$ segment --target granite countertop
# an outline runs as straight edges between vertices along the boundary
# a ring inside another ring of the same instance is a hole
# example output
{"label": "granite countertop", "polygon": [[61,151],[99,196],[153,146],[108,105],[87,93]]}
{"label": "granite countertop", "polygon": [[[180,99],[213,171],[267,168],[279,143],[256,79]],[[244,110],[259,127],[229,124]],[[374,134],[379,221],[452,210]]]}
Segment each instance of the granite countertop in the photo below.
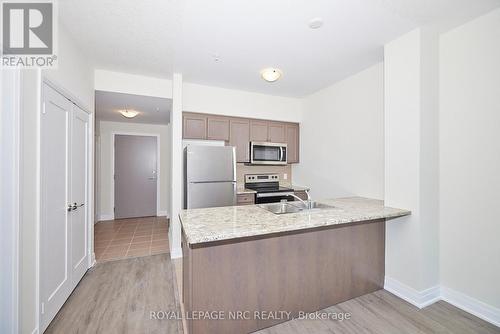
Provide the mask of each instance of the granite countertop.
{"label": "granite countertop", "polygon": [[318,200],[318,202],[334,206],[332,209],[326,209],[310,212],[306,211],[288,214],[276,215],[255,205],[183,210],[179,213],[179,217],[189,245],[249,237],[262,236],[269,234],[287,232],[324,226],[328,226],[387,218],[393,218],[411,214],[409,210],[387,207],[383,206],[383,201],[359,197],[350,197],[327,200]]}
{"label": "granite countertop", "polygon": [[243,184],[237,184],[237,194],[254,194],[257,192],[254,190],[250,190],[252,189],[245,188]]}
{"label": "granite countertop", "polygon": [[284,187],[288,187],[294,190],[295,191],[308,191],[311,189],[308,187],[300,186],[287,184],[283,184]]}

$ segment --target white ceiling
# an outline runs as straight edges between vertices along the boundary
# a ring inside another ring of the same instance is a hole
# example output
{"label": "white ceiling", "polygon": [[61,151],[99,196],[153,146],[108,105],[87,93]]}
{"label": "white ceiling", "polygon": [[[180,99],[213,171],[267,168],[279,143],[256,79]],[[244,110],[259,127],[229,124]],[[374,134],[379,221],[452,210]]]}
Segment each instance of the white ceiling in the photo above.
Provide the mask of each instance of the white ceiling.
{"label": "white ceiling", "polygon": [[[265,0],[240,1],[228,0],[150,0],[146,1],[128,0],[60,0],[59,5],[60,19],[70,33],[95,63],[96,68],[169,78],[175,70],[184,74],[184,81],[286,96],[301,96],[311,93],[353,74],[383,59],[383,44],[416,27],[426,24],[439,24],[443,30],[500,6],[500,0],[293,0],[289,1]],[[276,83],[265,83],[259,76],[259,70],[271,66],[280,67],[285,75]],[[313,30],[308,27],[308,20],[320,16],[325,22],[321,29]]]}
{"label": "white ceiling", "polygon": [[[98,121],[106,121],[123,122],[136,123],[159,124],[168,124],[170,119],[171,103],[170,99],[155,97],[136,95],[102,91],[96,91],[95,100],[95,108]],[[125,109],[138,111],[140,113],[135,117],[130,119],[121,115],[119,111]]]}

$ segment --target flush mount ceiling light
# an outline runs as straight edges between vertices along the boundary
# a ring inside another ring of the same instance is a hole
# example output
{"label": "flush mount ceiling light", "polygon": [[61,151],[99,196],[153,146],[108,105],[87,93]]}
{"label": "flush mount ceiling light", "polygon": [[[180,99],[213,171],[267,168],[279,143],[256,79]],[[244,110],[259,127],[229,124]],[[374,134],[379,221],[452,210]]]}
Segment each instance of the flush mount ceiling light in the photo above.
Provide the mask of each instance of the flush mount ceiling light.
{"label": "flush mount ceiling light", "polygon": [[133,118],[137,116],[140,113],[134,110],[121,110],[120,112],[124,117],[129,118]]}
{"label": "flush mount ceiling light", "polygon": [[319,29],[323,24],[323,20],[320,18],[314,18],[309,21],[309,27],[312,29]]}
{"label": "flush mount ceiling light", "polygon": [[278,80],[281,76],[282,75],[282,71],[280,69],[274,68],[266,68],[260,71],[261,77],[265,80],[269,82],[273,82]]}

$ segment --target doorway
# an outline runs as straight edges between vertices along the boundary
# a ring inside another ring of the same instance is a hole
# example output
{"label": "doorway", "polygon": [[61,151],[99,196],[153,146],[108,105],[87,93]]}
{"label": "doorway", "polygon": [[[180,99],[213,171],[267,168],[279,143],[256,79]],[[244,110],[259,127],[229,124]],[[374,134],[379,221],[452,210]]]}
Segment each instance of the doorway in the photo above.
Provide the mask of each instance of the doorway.
{"label": "doorway", "polygon": [[157,216],[158,208],[158,170],[158,157],[159,153],[158,148],[158,138],[155,136],[114,134],[114,215],[115,219],[146,217]]}

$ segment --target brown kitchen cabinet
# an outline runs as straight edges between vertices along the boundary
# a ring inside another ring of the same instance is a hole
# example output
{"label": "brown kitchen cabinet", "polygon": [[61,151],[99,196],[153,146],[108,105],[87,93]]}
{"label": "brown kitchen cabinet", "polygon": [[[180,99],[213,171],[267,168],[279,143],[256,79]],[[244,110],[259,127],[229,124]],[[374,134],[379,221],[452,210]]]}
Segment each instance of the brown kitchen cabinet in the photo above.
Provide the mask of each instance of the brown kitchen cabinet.
{"label": "brown kitchen cabinet", "polygon": [[251,193],[247,194],[238,194],[237,197],[237,205],[251,205],[255,204],[255,195]]}
{"label": "brown kitchen cabinet", "polygon": [[250,120],[250,141],[261,142],[265,142],[269,141],[268,138],[268,123],[267,121],[255,120]]}
{"label": "brown kitchen cabinet", "polygon": [[230,137],[230,117],[212,116],[207,116],[207,139],[212,140],[220,140],[229,141]]}
{"label": "brown kitchen cabinet", "polygon": [[250,138],[250,121],[247,119],[235,119],[230,119],[230,133],[229,146],[236,146],[236,162],[249,162],[250,160],[249,146]]}
{"label": "brown kitchen cabinet", "polygon": [[299,125],[295,123],[286,123],[286,132],[287,154],[287,159],[288,163],[299,163]]}
{"label": "brown kitchen cabinet", "polygon": [[268,122],[268,140],[269,142],[278,143],[285,143],[286,141],[286,123],[278,122]]}
{"label": "brown kitchen cabinet", "polygon": [[263,142],[286,143],[288,152],[288,163],[299,163],[299,158],[300,140],[298,123],[292,123],[224,116],[208,114],[202,114],[187,112],[183,112],[183,139],[220,140],[227,142],[229,146],[236,146],[236,160],[240,163],[246,163],[250,161],[249,142],[253,141],[258,142]]}
{"label": "brown kitchen cabinet", "polygon": [[205,115],[194,114],[188,113],[183,113],[183,139],[207,139],[207,116]]}

